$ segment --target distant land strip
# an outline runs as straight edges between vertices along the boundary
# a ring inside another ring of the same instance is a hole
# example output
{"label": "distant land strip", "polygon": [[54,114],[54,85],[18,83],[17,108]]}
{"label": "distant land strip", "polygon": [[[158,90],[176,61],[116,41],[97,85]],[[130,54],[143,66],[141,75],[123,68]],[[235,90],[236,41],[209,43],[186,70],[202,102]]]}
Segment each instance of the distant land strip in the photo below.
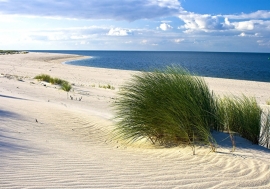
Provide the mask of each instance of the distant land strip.
{"label": "distant land strip", "polygon": [[16,54],[27,54],[28,52],[27,51],[23,51],[11,50],[0,50],[0,55]]}

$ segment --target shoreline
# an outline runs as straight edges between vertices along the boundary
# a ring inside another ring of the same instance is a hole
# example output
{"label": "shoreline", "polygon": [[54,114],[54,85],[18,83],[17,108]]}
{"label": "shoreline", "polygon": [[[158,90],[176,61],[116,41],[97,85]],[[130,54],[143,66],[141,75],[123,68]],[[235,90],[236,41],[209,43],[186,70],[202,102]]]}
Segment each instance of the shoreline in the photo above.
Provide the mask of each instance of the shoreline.
{"label": "shoreline", "polygon": [[[265,94],[264,89],[265,91],[268,87],[270,90],[270,82],[257,81],[247,80],[234,79],[226,78],[206,77],[202,77],[208,84],[211,90],[213,90],[218,95],[234,95],[238,96],[243,94],[249,96],[254,96],[258,102],[259,103],[264,105],[266,101],[270,100],[270,94]],[[60,63],[60,62],[65,65],[79,68],[79,67],[87,69],[91,69],[102,70],[106,71],[107,70],[113,72],[113,71],[126,72],[131,76],[131,75],[140,73],[140,71],[132,70],[126,70],[109,68],[95,67],[82,66],[78,65],[68,64],[64,63],[68,61],[87,59],[89,58],[87,55],[87,57],[79,55],[73,55],[76,57],[68,59],[63,62],[62,63],[62,59],[59,59],[55,62]],[[254,95],[253,89],[254,90],[258,91],[256,92],[262,94],[261,96],[257,95]],[[70,54],[61,54],[63,55],[70,56]],[[121,82],[122,85],[125,82]],[[254,89],[254,86],[256,86],[256,89]],[[237,88],[237,92],[235,89],[233,88]],[[263,87],[263,90],[259,89]]]}
{"label": "shoreline", "polygon": [[[226,134],[219,135],[217,153],[212,153],[208,147],[202,146],[196,147],[196,155],[192,155],[192,149],[188,146],[184,146],[169,148],[155,147],[144,143],[126,144],[119,140],[113,140],[111,132],[114,128],[113,114],[110,104],[117,100],[117,93],[121,85],[139,72],[123,70],[68,65],[62,63],[67,59],[77,59],[83,57],[76,55],[41,53],[31,53],[25,54],[18,54],[7,56],[1,56],[0,63],[0,151],[1,155],[0,176],[0,188],[42,187],[47,188],[91,188],[173,188],[177,187],[186,188],[244,188],[248,187],[261,188],[270,188],[270,150],[256,145],[236,136],[236,151],[231,153],[231,142]],[[240,80],[213,78],[204,78],[210,88],[218,95],[239,95],[243,93],[248,96],[253,95],[261,105],[266,105],[266,100],[270,99],[270,83]],[[56,86],[33,79],[37,74],[45,74],[65,80],[72,84],[73,90],[67,93]],[[114,86],[115,90],[103,88],[108,84]]]}
{"label": "shoreline", "polygon": [[[21,77],[28,77],[30,80],[40,74],[46,74],[66,80],[80,90],[86,90],[78,88],[85,88],[86,86],[88,92],[93,88],[97,93],[97,88],[101,88],[107,85],[111,86],[116,89],[106,93],[107,98],[112,94],[112,99],[115,98],[116,94],[120,87],[133,76],[141,72],[139,71],[106,68],[82,66],[67,64],[64,62],[76,60],[88,59],[88,56],[74,55],[70,54],[48,53],[31,52],[27,54],[15,54],[11,56],[6,56],[6,60],[2,60],[2,64],[0,65],[0,69],[3,70],[1,74],[11,74]],[[208,85],[208,87],[218,96],[229,95],[240,96],[245,95],[249,97],[255,97],[258,103],[263,107],[267,106],[266,102],[270,100],[270,83],[266,82],[243,80],[239,80],[224,78],[202,77]],[[11,61],[22,61],[12,65],[8,64]],[[109,105],[102,101],[102,107],[109,107]],[[7,67],[11,68],[7,71]]]}

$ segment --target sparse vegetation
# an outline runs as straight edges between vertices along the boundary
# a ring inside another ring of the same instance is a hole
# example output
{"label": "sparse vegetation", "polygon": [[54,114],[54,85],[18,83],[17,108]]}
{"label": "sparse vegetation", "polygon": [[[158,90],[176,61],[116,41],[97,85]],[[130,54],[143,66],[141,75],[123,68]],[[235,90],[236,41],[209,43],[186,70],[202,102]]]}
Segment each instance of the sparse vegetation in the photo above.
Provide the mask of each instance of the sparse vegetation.
{"label": "sparse vegetation", "polygon": [[215,142],[211,134],[212,130],[229,132],[231,137],[233,147],[235,147],[235,142],[233,137],[233,133],[237,133],[241,136],[249,140],[253,143],[269,147],[270,113],[264,113],[254,98],[250,98],[243,95],[241,98],[237,97],[227,97],[221,98],[216,96],[211,92],[203,79],[199,77],[191,75],[188,71],[178,67],[168,67],[165,71],[145,72],[141,72],[141,74],[133,76],[133,78],[123,86],[119,92],[119,100],[113,104],[116,112],[117,127],[114,132],[115,136],[126,140],[132,142],[145,138],[155,144],[166,146],[185,144],[191,145],[194,151],[196,144],[209,144],[214,151],[215,149]]}
{"label": "sparse vegetation", "polygon": [[52,76],[50,76],[45,74],[40,74],[42,75],[38,75],[33,78],[39,80],[44,81],[50,83],[52,83],[50,82],[54,79],[50,77]]}
{"label": "sparse vegetation", "polygon": [[71,90],[72,86],[69,84],[70,83],[66,81],[58,78],[53,78],[49,75],[45,74],[40,74],[42,75],[38,75],[35,77],[33,78],[36,79],[47,82],[53,84],[60,85],[62,90],[67,91],[67,92]]}
{"label": "sparse vegetation", "polygon": [[68,82],[65,81],[61,83],[61,89],[68,92],[69,91],[70,91],[72,87]]}
{"label": "sparse vegetation", "polygon": [[23,51],[11,50],[0,50],[0,55],[9,54],[27,54],[28,52],[27,51]]}
{"label": "sparse vegetation", "polygon": [[109,89],[114,90],[115,90],[115,87],[109,84],[105,85],[100,85],[99,83],[99,88]]}

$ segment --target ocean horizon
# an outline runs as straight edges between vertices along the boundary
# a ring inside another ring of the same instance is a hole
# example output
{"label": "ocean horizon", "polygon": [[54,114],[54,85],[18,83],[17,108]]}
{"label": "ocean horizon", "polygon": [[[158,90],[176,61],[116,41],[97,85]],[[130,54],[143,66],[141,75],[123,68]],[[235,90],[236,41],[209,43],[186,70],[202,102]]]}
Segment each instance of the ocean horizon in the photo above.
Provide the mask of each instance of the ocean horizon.
{"label": "ocean horizon", "polygon": [[73,54],[92,57],[92,58],[65,62],[67,64],[80,66],[95,67],[126,70],[145,71],[151,71],[157,69],[162,69],[168,66],[174,65],[183,67],[187,69],[191,72],[197,75],[207,77],[212,77],[234,79],[255,81],[270,82],[270,53],[244,52],[216,52],[194,51],[109,51],[87,50],[37,50],[39,51],[29,50],[29,52],[43,52],[52,53]]}

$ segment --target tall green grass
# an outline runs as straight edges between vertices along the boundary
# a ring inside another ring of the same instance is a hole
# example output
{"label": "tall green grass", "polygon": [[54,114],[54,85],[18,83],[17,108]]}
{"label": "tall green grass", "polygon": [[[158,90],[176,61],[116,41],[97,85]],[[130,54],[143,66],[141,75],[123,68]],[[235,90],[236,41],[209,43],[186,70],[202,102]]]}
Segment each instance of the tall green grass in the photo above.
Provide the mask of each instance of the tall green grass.
{"label": "tall green grass", "polygon": [[262,110],[254,98],[250,98],[243,95],[242,97],[226,97],[218,99],[219,119],[221,124],[220,129],[231,132],[235,132],[244,138],[249,140],[255,144],[259,144],[260,135],[261,127],[261,120]]}
{"label": "tall green grass", "polygon": [[61,85],[61,89],[68,92],[69,91],[72,89],[72,86],[66,81],[62,82],[61,81],[60,87]]}
{"label": "tall green grass", "polygon": [[34,77],[34,79],[36,79],[47,82],[53,84],[60,85],[61,89],[68,92],[69,91],[70,91],[72,87],[69,83],[70,82],[57,78],[53,78],[49,75],[45,74],[41,74]]}
{"label": "tall green grass", "polygon": [[[270,147],[270,113],[264,113],[254,98],[244,96],[240,97],[228,97],[220,98],[212,93],[203,79],[191,74],[186,70],[180,67],[169,67],[163,71],[158,70],[153,72],[142,72],[138,75],[134,75],[130,81],[125,84],[119,92],[119,100],[114,105],[116,116],[118,122],[115,131],[116,136],[132,142],[145,138],[155,144],[167,146],[183,144],[188,144],[192,145],[199,144],[209,144],[213,147],[215,142],[211,134],[212,130],[229,132],[230,134],[236,133],[255,144],[259,144],[263,146]],[[233,142],[235,148],[235,142],[232,135],[230,135]]]}
{"label": "tall green grass", "polygon": [[265,110],[262,114],[262,125],[260,133],[260,139],[259,144],[269,149],[270,149],[270,110],[268,109],[269,110]]}
{"label": "tall green grass", "polygon": [[215,115],[217,110],[215,100],[206,83],[200,78],[192,75],[187,71],[181,68],[175,67],[168,67],[165,71],[143,72],[139,75],[135,75],[130,82],[123,86],[119,94],[119,101],[115,105],[116,114],[119,121],[116,131],[117,135],[129,141],[135,141],[144,138],[148,138],[153,144],[168,145],[177,145],[183,143],[191,144],[192,143],[213,143],[214,141],[210,133],[211,127],[215,128],[217,124]]}
{"label": "tall green grass", "polygon": [[50,76],[46,74],[41,74],[34,77],[34,79],[36,79],[50,83],[51,83],[52,79],[51,76]]}

